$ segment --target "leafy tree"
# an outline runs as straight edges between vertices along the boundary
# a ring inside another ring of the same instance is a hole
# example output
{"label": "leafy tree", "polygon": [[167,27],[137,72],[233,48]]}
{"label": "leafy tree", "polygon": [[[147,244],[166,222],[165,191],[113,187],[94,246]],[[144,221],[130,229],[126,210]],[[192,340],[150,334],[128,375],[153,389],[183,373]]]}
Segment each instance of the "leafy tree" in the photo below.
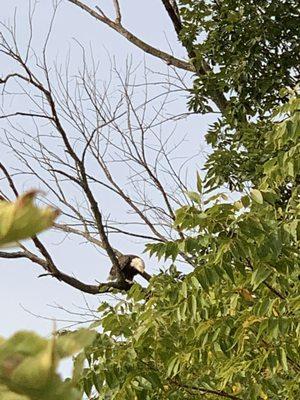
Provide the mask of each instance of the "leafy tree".
{"label": "leafy tree", "polygon": [[[226,183],[233,189],[242,190],[249,180],[256,184],[261,170],[255,171],[255,165],[264,163],[271,155],[263,139],[262,131],[270,129],[270,120],[266,119],[278,104],[286,101],[286,93],[280,91],[286,87],[294,88],[299,79],[300,73],[299,44],[300,34],[298,21],[299,13],[297,1],[286,1],[266,0],[245,2],[240,0],[216,1],[207,1],[181,0],[180,4],[182,27],[179,37],[191,56],[196,69],[204,65],[208,72],[195,78],[188,107],[197,112],[204,112],[206,107],[210,107],[209,101],[216,88],[227,97],[227,104],[221,109],[222,115],[211,128],[206,137],[208,142],[214,149],[206,164],[208,178],[206,185],[211,188]],[[224,169],[224,159],[227,165]]]}
{"label": "leafy tree", "polygon": [[293,87],[296,83],[300,73],[299,66],[299,52],[298,1],[290,1],[262,0],[245,2],[241,0],[215,1],[199,0],[179,0],[182,23],[180,38],[187,49],[194,53],[193,62],[195,66],[207,63],[211,69],[211,73],[195,78],[190,106],[197,111],[204,107],[207,100],[216,87],[229,97],[230,106],[228,112],[232,121],[244,119],[246,115],[254,116],[258,114],[262,116],[271,111],[280,101],[279,91],[286,86]]}
{"label": "leafy tree", "polygon": [[[181,253],[193,260],[194,268],[190,274],[182,276],[173,265],[168,272],[152,278],[146,294],[136,284],[129,293],[127,299],[113,307],[104,303],[99,310],[103,313],[100,322],[104,331],[98,338],[88,357],[90,367],[84,380],[89,390],[94,386],[99,393],[99,399],[158,399],[206,398],[257,399],[295,399],[299,397],[300,366],[298,361],[300,328],[299,315],[299,247],[300,231],[299,208],[299,185],[295,185],[295,176],[299,176],[300,98],[295,92],[288,103],[277,110],[277,120],[274,130],[267,133],[264,140],[277,154],[262,165],[263,175],[259,186],[233,203],[225,202],[220,193],[209,198],[204,194],[201,181],[198,176],[198,191],[189,194],[195,204],[177,210],[175,223],[184,233],[186,239],[160,244],[150,244],[148,250],[159,257],[175,259]],[[281,203],[277,188],[288,181],[291,185],[289,199]]]}
{"label": "leafy tree", "polygon": [[[196,191],[189,191],[166,157],[171,176],[175,175],[181,199],[166,189],[157,172],[157,163],[153,167],[146,155],[145,134],[155,126],[147,125],[134,106],[129,84],[123,84],[127,121],[126,130],[115,122],[116,109],[107,116],[101,107],[106,97],[95,102],[99,93],[95,82],[85,68],[79,85],[95,114],[95,121],[85,120],[82,103],[73,106],[71,93],[65,90],[60,97],[53,88],[47,63],[42,64],[46,79],[42,81],[18,50],[5,39],[3,43],[4,53],[13,59],[24,72],[7,75],[0,82],[6,85],[13,79],[20,79],[38,92],[43,101],[37,112],[29,111],[22,115],[48,119],[54,128],[67,156],[59,154],[41,144],[41,135],[36,139],[42,154],[34,153],[40,164],[46,165],[57,186],[57,198],[65,208],[62,214],[83,224],[85,231],[75,230],[71,224],[55,225],[66,232],[81,235],[105,249],[112,263],[118,268],[118,251],[112,246],[92,184],[105,185],[124,200],[144,222],[152,236],[134,233],[148,241],[146,248],[150,254],[171,264],[167,270],[151,278],[147,287],[124,284],[122,278],[115,284],[88,285],[61,272],[39,239],[34,240],[44,259],[39,263],[49,274],[81,291],[96,294],[103,292],[122,292],[125,296],[115,305],[104,302],[99,307],[99,318],[92,327],[100,327],[100,332],[85,353],[88,366],[81,375],[78,387],[91,399],[187,399],[284,400],[300,398],[299,333],[299,255],[300,97],[296,82],[299,75],[299,12],[296,1],[265,0],[245,2],[237,0],[211,1],[180,0],[162,0],[178,38],[186,49],[188,62],[153,47],[137,37],[124,26],[119,2],[114,0],[115,19],[98,7],[92,8],[80,0],[67,0],[95,19],[113,29],[142,50],[164,61],[172,67],[192,73],[193,87],[188,90],[190,110],[197,113],[219,113],[220,117],[205,136],[212,149],[205,166],[206,176],[204,180],[197,174]],[[163,206],[144,201],[144,209],[140,208],[141,203],[125,193],[109,169],[110,164],[100,150],[99,119],[105,127],[111,123],[123,139],[111,146],[110,134],[103,147],[121,150],[135,167],[134,171],[155,188],[163,199]],[[62,188],[61,175],[80,188],[85,197],[90,213],[85,216],[71,204]],[[88,167],[95,161],[108,181],[99,180]],[[223,192],[225,184],[231,190],[237,190],[234,201],[229,201]],[[81,139],[80,146],[68,131],[69,124],[78,130]],[[178,269],[182,259],[190,266],[191,272],[185,275]],[[156,159],[168,153],[162,145],[156,154]],[[154,222],[146,211],[150,209],[160,218]],[[136,125],[141,132],[140,140],[132,133]],[[171,232],[169,236],[162,230],[166,225]],[[95,229],[100,239],[92,237]],[[13,258],[7,252],[1,256]],[[21,115],[16,112],[5,117]]]}

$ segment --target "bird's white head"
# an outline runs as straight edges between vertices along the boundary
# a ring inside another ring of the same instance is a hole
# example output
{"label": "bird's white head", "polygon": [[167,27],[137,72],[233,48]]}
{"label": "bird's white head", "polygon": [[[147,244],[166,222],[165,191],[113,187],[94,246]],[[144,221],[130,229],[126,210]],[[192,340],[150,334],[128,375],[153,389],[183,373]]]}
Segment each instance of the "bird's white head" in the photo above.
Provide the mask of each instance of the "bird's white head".
{"label": "bird's white head", "polygon": [[131,267],[135,268],[138,272],[143,273],[145,270],[145,265],[144,261],[140,258],[138,257],[136,257],[132,259],[130,264],[131,266]]}

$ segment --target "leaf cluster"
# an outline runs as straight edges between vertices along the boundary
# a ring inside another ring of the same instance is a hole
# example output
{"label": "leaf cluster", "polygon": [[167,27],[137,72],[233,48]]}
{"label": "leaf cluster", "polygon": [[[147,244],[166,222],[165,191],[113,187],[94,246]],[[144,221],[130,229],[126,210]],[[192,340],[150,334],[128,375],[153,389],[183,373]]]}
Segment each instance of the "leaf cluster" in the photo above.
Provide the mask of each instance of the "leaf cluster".
{"label": "leaf cluster", "polygon": [[72,356],[82,350],[85,346],[90,345],[95,337],[95,332],[84,329],[73,332],[68,332],[58,337],[54,336],[51,340],[47,340],[32,332],[26,331],[20,331],[7,340],[1,339],[0,346],[0,396],[2,400],[79,400],[83,397],[81,391],[76,388],[77,379],[81,374],[83,367],[84,357],[82,352],[75,360],[73,378],[63,381],[56,371],[59,363],[61,359]]}
{"label": "leaf cluster", "polygon": [[202,98],[208,96],[216,87],[221,91],[229,95],[231,104],[230,111],[233,117],[240,119],[245,114],[249,115],[264,114],[274,108],[280,100],[279,93],[282,87],[288,86],[293,87],[299,77],[300,52],[299,47],[300,40],[299,19],[299,3],[295,0],[252,0],[246,2],[242,0],[209,1],[204,0],[180,0],[180,9],[183,26],[181,33],[181,39],[184,45],[195,53],[194,64],[200,66],[204,59],[212,69],[211,73],[196,78],[190,103],[190,107],[196,111],[201,111]]}

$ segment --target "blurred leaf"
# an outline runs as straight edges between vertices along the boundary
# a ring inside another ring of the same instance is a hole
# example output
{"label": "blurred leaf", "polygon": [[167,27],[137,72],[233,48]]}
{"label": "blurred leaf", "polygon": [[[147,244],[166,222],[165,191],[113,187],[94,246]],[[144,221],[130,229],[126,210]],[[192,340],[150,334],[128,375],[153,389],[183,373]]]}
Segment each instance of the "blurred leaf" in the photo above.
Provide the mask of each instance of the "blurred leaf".
{"label": "blurred leaf", "polygon": [[58,354],[60,358],[68,357],[78,352],[83,348],[90,345],[96,337],[96,332],[86,329],[80,329],[73,332],[69,332],[63,335],[58,337],[56,343],[56,349]]}
{"label": "blurred leaf", "polygon": [[46,229],[52,226],[54,221],[58,215],[58,211],[50,207],[40,208],[36,207],[33,202],[38,191],[30,191],[21,196],[14,202],[8,202],[4,200],[0,200],[0,247],[14,243],[23,239],[29,238]]}

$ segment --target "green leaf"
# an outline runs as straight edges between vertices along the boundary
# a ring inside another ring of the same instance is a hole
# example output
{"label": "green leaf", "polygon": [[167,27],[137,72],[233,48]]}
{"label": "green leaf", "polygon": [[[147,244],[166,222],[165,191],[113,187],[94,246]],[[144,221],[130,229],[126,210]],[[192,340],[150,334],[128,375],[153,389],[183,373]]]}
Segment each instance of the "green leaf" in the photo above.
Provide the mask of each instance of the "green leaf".
{"label": "green leaf", "polygon": [[22,331],[14,335],[9,339],[1,343],[0,348],[0,398],[16,400],[48,400],[52,399],[59,400],[81,400],[81,393],[74,386],[71,380],[62,381],[56,371],[59,360],[55,336],[47,341],[43,339],[31,332]]}
{"label": "green leaf", "polygon": [[73,365],[73,369],[72,380],[74,384],[78,384],[79,382],[82,377],[83,370],[86,357],[84,353],[82,352],[75,357],[74,356]]}
{"label": "green leaf", "polygon": [[272,271],[267,267],[263,265],[261,265],[253,272],[251,280],[251,285],[253,286],[253,290],[256,290],[257,287],[271,275]]}
{"label": "green leaf", "polygon": [[288,371],[288,365],[286,352],[284,348],[282,347],[279,348],[280,360],[282,365],[285,371]]}
{"label": "green leaf", "polygon": [[250,201],[249,196],[243,196],[241,199],[241,201],[243,205],[245,208],[249,207],[250,203]]}
{"label": "green leaf", "polygon": [[196,290],[198,290],[200,288],[200,284],[198,280],[195,276],[192,276],[191,279],[191,281]]}
{"label": "green leaf", "polygon": [[192,314],[193,318],[196,318],[197,310],[197,300],[195,295],[193,295],[191,296],[192,308]]}
{"label": "green leaf", "polygon": [[235,282],[232,266],[228,263],[224,263],[223,265],[223,269],[224,269],[227,275],[234,284]]}
{"label": "green leaf", "polygon": [[253,200],[259,204],[263,204],[263,197],[261,192],[257,189],[252,189],[251,192],[251,196]]}
{"label": "green leaf", "polygon": [[183,298],[185,298],[186,300],[187,296],[187,286],[186,282],[183,282],[182,284],[182,288],[181,290]]}
{"label": "green leaf", "polygon": [[202,200],[202,199],[199,193],[192,191],[188,191],[187,194],[188,196],[193,202],[197,204],[201,204]]}
{"label": "green leaf", "polygon": [[203,189],[203,185],[201,177],[198,171],[197,174],[197,189],[200,194],[202,194]]}
{"label": "green leaf", "polygon": [[169,377],[171,377],[173,374],[174,367],[178,359],[176,358],[178,357],[173,357],[169,363],[167,370],[166,376]]}

